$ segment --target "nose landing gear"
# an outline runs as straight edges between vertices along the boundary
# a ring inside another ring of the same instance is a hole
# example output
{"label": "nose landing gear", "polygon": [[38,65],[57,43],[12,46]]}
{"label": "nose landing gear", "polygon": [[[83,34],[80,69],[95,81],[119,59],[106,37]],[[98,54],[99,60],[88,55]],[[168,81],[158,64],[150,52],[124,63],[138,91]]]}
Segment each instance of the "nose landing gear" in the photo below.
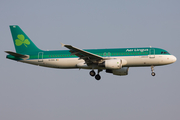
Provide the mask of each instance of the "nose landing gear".
{"label": "nose landing gear", "polygon": [[152,72],[151,75],[154,76],[155,76],[155,72]]}
{"label": "nose landing gear", "polygon": [[151,75],[154,76],[156,75],[154,71],[154,66],[151,66],[151,71],[152,71]]}

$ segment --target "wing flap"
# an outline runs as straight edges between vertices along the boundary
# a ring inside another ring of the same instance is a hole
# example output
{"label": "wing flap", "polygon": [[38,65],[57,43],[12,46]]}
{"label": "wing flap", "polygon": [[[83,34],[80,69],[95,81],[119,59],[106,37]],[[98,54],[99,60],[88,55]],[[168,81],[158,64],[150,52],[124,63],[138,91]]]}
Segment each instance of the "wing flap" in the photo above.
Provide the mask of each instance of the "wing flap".
{"label": "wing flap", "polygon": [[84,59],[85,61],[89,61],[93,62],[102,60],[103,58],[100,56],[86,51],[72,46],[71,45],[67,45],[63,44],[61,45],[71,50],[68,52],[71,52],[72,55],[75,55],[79,57],[79,59]]}

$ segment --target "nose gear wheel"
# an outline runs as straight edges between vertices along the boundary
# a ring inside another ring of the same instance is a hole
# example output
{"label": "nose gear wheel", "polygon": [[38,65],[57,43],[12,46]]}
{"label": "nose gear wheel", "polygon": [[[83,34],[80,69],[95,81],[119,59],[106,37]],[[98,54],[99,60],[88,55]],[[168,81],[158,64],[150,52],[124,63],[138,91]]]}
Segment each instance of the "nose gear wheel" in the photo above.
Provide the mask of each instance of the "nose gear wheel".
{"label": "nose gear wheel", "polygon": [[151,75],[154,76],[156,75],[154,71],[154,66],[152,64],[151,69],[152,72]]}

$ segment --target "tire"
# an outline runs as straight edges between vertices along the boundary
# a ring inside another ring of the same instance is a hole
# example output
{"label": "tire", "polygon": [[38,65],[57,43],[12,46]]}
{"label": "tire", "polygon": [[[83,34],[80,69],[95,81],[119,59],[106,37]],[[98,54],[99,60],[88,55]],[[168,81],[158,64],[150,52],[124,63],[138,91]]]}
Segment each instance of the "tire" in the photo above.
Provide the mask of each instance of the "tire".
{"label": "tire", "polygon": [[101,78],[101,77],[98,73],[95,77],[96,80],[100,80]]}
{"label": "tire", "polygon": [[93,70],[89,72],[90,76],[95,76],[96,74],[94,70]]}
{"label": "tire", "polygon": [[153,72],[150,74],[153,76],[157,75]]}

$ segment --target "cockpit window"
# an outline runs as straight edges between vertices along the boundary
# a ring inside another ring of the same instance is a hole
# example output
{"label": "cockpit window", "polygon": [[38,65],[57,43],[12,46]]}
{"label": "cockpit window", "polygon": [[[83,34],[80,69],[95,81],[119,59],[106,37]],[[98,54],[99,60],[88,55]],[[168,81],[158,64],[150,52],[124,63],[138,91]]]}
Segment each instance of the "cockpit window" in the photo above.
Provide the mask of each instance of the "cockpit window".
{"label": "cockpit window", "polygon": [[167,52],[163,52],[162,50],[161,54],[170,54]]}

